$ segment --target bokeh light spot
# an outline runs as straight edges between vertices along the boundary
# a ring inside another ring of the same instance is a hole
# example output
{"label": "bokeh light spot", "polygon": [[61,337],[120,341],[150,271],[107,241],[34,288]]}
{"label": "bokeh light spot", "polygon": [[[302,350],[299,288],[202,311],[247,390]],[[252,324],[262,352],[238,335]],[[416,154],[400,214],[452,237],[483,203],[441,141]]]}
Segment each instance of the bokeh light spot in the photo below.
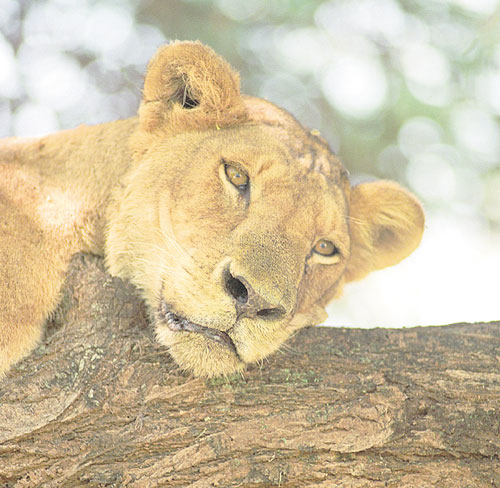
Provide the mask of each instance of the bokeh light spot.
{"label": "bokeh light spot", "polygon": [[424,199],[436,203],[446,202],[455,197],[456,189],[456,180],[454,171],[449,161],[431,152],[424,152],[416,155],[410,159],[407,171],[407,178],[412,188]]}
{"label": "bokeh light spot", "polygon": [[402,152],[408,157],[423,151],[429,146],[441,142],[442,130],[438,123],[426,117],[414,117],[407,120],[400,129],[398,133],[398,142]]}
{"label": "bokeh light spot", "polygon": [[500,126],[498,122],[491,114],[472,105],[466,105],[452,110],[450,122],[457,146],[470,153],[472,161],[480,168],[486,168],[495,166],[500,164]]}
{"label": "bokeh light spot", "polygon": [[97,53],[105,53],[118,47],[125,42],[132,31],[133,25],[133,16],[131,12],[123,6],[119,6],[110,4],[97,5],[91,9],[82,26],[82,40],[86,47]]}
{"label": "bokeh light spot", "polygon": [[85,74],[81,69],[79,64],[71,57],[61,53],[45,55],[39,51],[28,49],[22,53],[21,58],[29,57],[32,61],[22,64],[22,73],[26,89],[37,102],[57,111],[67,109],[79,103],[84,95],[87,85]]}
{"label": "bokeh light spot", "polygon": [[60,128],[57,119],[55,112],[50,108],[41,104],[27,103],[21,106],[14,114],[14,120],[13,125],[14,131],[14,135],[27,137],[30,136],[41,136],[55,131]]}
{"label": "bokeh light spot", "polygon": [[346,115],[361,118],[373,116],[383,107],[387,93],[387,83],[384,71],[376,60],[372,58],[357,58],[349,56],[337,56],[323,78],[322,87],[324,94],[331,105]]}

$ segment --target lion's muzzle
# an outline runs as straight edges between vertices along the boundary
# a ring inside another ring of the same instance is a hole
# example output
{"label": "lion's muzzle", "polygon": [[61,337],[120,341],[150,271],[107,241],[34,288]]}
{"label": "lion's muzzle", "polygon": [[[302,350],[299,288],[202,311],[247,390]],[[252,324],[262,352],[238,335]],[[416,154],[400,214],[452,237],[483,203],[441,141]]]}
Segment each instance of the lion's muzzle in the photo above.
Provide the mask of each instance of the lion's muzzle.
{"label": "lion's muzzle", "polygon": [[185,318],[181,317],[169,310],[168,306],[162,297],[157,314],[159,320],[165,323],[169,329],[175,332],[182,331],[190,332],[199,334],[212,341],[219,343],[226,347],[239,358],[239,355],[236,347],[230,336],[225,332],[212,328],[193,323]]}
{"label": "lion's muzzle", "polygon": [[242,276],[233,276],[228,267],[224,272],[224,285],[226,291],[233,300],[237,314],[237,320],[244,318],[257,318],[271,320],[275,320],[285,315],[286,312],[283,306],[271,303],[258,293],[254,289],[246,278]]}

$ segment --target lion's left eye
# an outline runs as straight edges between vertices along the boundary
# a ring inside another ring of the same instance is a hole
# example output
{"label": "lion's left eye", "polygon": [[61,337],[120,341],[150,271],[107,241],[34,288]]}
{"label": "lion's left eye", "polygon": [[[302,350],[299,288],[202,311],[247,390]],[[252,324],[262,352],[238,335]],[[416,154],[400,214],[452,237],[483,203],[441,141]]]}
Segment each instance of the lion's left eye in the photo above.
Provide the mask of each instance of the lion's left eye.
{"label": "lion's left eye", "polygon": [[226,163],[224,165],[224,169],[226,176],[230,183],[231,183],[239,190],[243,191],[247,189],[249,184],[249,176],[234,166]]}
{"label": "lion's left eye", "polygon": [[339,249],[330,241],[325,239],[321,239],[314,245],[313,250],[314,252],[323,256],[334,256],[339,254]]}

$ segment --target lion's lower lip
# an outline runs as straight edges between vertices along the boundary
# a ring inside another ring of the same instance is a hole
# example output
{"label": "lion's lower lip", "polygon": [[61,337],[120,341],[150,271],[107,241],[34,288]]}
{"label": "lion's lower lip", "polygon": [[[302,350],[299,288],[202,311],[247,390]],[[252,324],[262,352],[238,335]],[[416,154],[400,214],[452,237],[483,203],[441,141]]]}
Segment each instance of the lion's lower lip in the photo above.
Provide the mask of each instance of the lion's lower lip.
{"label": "lion's lower lip", "polygon": [[159,309],[162,319],[167,325],[170,330],[175,331],[184,331],[197,333],[202,335],[208,339],[223,345],[230,349],[238,358],[239,356],[235,344],[229,335],[225,332],[219,330],[196,324],[171,312],[166,303],[162,298]]}

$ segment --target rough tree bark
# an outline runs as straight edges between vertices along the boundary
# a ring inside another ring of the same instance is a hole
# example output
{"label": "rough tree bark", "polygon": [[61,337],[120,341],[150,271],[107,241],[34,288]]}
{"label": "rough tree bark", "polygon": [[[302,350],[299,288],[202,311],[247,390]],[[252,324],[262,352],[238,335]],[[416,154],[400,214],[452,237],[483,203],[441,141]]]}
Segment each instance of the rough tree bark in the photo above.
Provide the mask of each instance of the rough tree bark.
{"label": "rough tree bark", "polygon": [[44,345],[10,372],[0,385],[0,487],[115,487],[347,487],[500,487],[500,322],[393,330],[357,330],[314,328],[301,331],[281,352],[242,375],[210,381],[197,380],[179,371],[166,350],[155,342],[147,321],[147,313],[131,286],[106,274],[99,259],[80,255],[73,262],[59,313],[52,319]]}

